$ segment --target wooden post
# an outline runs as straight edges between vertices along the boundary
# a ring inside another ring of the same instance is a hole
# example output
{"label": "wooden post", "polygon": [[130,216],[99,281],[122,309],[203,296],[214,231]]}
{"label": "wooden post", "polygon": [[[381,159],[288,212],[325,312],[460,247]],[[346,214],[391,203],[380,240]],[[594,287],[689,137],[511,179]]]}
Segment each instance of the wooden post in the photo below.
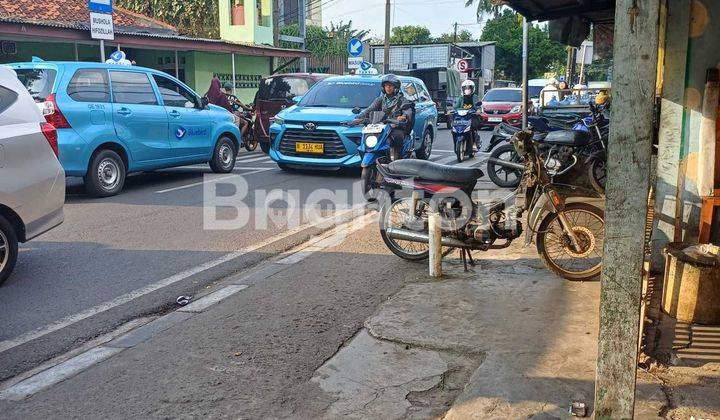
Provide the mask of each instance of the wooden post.
{"label": "wooden post", "polygon": [[433,212],[429,215],[429,276],[438,278],[442,276],[442,247],[441,242],[442,238],[441,227],[441,218],[439,213]]}
{"label": "wooden post", "polygon": [[654,108],[657,66],[659,6],[658,0],[616,0],[615,16],[613,101],[610,132],[606,196],[604,252],[600,304],[600,322],[595,391],[595,418],[633,418],[637,363],[645,230],[649,190]]}
{"label": "wooden post", "polygon": [[698,154],[699,158],[697,169],[697,186],[699,196],[704,197],[712,195],[715,187],[715,166],[716,158],[715,154],[716,142],[716,124],[718,105],[720,98],[720,71],[716,68],[712,68],[707,71],[707,76],[703,104],[699,135],[700,141]]}

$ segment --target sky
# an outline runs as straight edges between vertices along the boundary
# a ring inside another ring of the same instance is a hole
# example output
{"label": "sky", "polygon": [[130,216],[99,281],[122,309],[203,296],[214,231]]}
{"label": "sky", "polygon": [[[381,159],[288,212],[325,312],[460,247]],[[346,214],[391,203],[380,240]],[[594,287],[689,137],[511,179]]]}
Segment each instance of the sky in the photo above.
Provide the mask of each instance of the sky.
{"label": "sky", "polygon": [[[438,36],[443,33],[452,33],[454,21],[459,23],[458,30],[466,29],[473,33],[475,38],[480,37],[482,26],[477,23],[475,6],[465,8],[465,0],[392,0],[391,27],[406,25],[421,25],[428,28],[433,36]],[[347,21],[352,20],[354,28],[363,29],[371,29],[371,37],[384,37],[384,27],[385,0],[308,0],[312,8],[319,1],[322,5],[323,26],[329,26],[331,22]]]}

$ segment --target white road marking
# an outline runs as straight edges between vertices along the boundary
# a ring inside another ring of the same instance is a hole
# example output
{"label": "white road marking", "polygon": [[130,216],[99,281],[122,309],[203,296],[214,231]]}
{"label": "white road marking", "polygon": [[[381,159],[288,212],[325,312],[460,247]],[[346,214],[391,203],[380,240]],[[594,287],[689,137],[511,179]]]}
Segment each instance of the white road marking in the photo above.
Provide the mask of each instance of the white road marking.
{"label": "white road marking", "polygon": [[77,374],[93,365],[109,358],[122,351],[124,349],[116,348],[112,348],[100,346],[91,349],[55,366],[28,378],[0,392],[0,399],[13,400],[17,401],[25,398]]}
{"label": "white road marking", "polygon": [[[329,220],[325,219],[314,223],[307,223],[261,241],[256,244],[225,255],[221,257],[181,272],[105,302],[83,311],[63,318],[51,324],[44,326],[11,339],[0,342],[0,353],[24,344],[38,338],[59,330],[93,316],[129,302],[137,298],[188,278],[192,276],[220,265],[273,243],[291,236],[311,227],[327,224]],[[359,206],[355,206],[349,209],[339,212],[335,215],[335,219],[358,210]]]}
{"label": "white road marking", "polygon": [[228,285],[193,302],[177,310],[180,312],[195,312],[193,313],[201,312],[213,305],[245,289],[249,286],[247,285]]}
{"label": "white road marking", "polygon": [[454,150],[450,150],[436,149],[432,149],[432,152],[441,152],[450,153],[454,153]]}
{"label": "white road marking", "polygon": [[243,163],[248,163],[260,161],[266,160],[264,161],[271,161],[271,159],[267,156],[262,156],[260,157],[255,157],[250,159],[246,159],[240,160],[241,159],[236,159],[236,161]]}
{"label": "white road marking", "polygon": [[275,168],[262,168],[256,170],[244,173],[214,178],[205,181],[201,181],[185,185],[167,189],[157,191],[154,193],[159,194],[176,191],[201,185],[209,183],[217,182],[222,180],[240,176],[244,176],[251,175],[257,173],[273,170]]}

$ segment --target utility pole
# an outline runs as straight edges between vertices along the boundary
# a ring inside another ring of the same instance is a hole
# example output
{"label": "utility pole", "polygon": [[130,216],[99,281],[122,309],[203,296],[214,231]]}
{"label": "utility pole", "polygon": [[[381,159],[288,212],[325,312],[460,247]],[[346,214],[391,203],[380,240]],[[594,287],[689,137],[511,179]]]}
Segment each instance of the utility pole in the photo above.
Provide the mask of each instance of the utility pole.
{"label": "utility pole", "polygon": [[639,332],[642,297],[643,267],[653,138],[660,6],[657,0],[616,0],[615,11],[613,85],[623,87],[613,91],[609,142],[612,146],[608,149],[604,244],[601,283],[598,346],[595,387],[595,419],[634,419]]}
{"label": "utility pole", "polygon": [[454,24],[454,28],[453,43],[457,43],[458,24],[456,21]]}
{"label": "utility pole", "polygon": [[279,45],[279,30],[280,2],[285,0],[273,0],[273,45],[277,48]]}
{"label": "utility pole", "polygon": [[521,107],[522,113],[522,129],[526,129],[528,125],[528,112],[527,108],[528,98],[528,40],[529,24],[526,18],[523,16],[523,33],[522,56],[522,103]]}
{"label": "utility pole", "polygon": [[385,29],[384,52],[384,57],[383,66],[385,74],[389,73],[390,65],[390,30],[391,8],[391,0],[386,0],[385,21]]}
{"label": "utility pole", "polygon": [[[306,31],[306,25],[307,5],[306,0],[299,0],[298,8],[298,20],[300,36],[303,40],[302,49],[305,50],[307,46]],[[307,58],[302,56],[300,64],[300,71],[304,73],[307,72]]]}

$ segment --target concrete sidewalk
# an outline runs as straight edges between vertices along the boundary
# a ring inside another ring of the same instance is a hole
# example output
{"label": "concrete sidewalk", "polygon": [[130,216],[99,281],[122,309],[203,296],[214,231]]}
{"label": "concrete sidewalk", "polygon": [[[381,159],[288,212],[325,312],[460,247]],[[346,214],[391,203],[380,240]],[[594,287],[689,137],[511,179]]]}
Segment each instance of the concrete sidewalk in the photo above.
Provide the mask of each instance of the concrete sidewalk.
{"label": "concrete sidewalk", "polygon": [[[368,225],[350,234],[344,242],[335,245],[331,239],[317,241],[293,256],[223,280],[207,297],[98,346],[89,356],[94,362],[82,368],[83,360],[75,360],[75,370],[62,381],[42,389],[30,387],[50,370],[0,392],[0,409],[5,418],[219,418],[406,418],[565,418],[571,401],[580,400],[592,407],[597,331],[598,283],[572,283],[557,278],[544,269],[532,248],[513,247],[505,250],[476,254],[479,265],[466,274],[454,254],[445,262],[446,277],[439,281],[427,278],[427,265],[407,263],[390,254],[381,241],[374,217]],[[636,414],[640,418],[656,417],[667,401],[657,381],[640,373]]]}

